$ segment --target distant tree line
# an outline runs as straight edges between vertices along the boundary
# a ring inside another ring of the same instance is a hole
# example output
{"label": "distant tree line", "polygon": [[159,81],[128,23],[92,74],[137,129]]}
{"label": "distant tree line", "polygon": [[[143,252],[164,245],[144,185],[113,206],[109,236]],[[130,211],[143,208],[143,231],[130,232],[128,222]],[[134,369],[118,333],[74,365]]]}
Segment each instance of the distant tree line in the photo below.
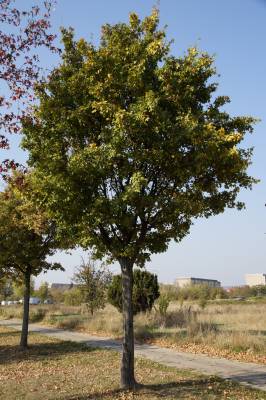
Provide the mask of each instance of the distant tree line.
{"label": "distant tree line", "polygon": [[231,299],[239,297],[249,298],[251,297],[266,296],[266,286],[256,286],[252,287],[246,286],[233,287],[227,290],[221,287],[210,287],[206,285],[187,286],[183,288],[178,288],[174,285],[170,285],[160,284],[160,291],[163,295],[167,295],[170,300],[174,300],[182,302],[189,300],[212,300],[227,299]]}

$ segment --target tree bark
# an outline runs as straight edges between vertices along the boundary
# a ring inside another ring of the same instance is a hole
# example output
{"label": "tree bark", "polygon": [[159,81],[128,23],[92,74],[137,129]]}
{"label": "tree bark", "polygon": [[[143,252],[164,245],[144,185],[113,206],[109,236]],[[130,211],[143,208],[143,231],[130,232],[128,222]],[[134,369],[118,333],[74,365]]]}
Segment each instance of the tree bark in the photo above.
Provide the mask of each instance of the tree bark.
{"label": "tree bark", "polygon": [[122,290],[123,312],[123,335],[124,333],[122,349],[121,372],[121,387],[124,389],[133,389],[136,385],[134,374],[134,342],[133,319],[133,307],[132,300],[133,278],[133,263],[128,259],[124,258],[119,261],[120,263],[122,275]]}
{"label": "tree bark", "polygon": [[28,333],[29,313],[29,309],[30,289],[30,283],[31,273],[29,268],[25,271],[24,278],[24,290],[23,311],[23,319],[21,335],[20,343],[20,347],[24,349],[28,347]]}

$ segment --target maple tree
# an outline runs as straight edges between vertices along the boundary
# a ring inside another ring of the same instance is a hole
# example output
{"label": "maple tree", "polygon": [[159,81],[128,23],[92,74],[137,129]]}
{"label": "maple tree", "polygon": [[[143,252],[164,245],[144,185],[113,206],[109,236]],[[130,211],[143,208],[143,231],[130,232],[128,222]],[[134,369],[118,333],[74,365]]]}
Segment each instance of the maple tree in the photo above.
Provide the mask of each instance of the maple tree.
{"label": "maple tree", "polygon": [[171,240],[180,241],[188,234],[191,226],[197,218],[220,214],[228,207],[241,209],[245,205],[236,199],[240,188],[251,188],[255,180],[246,173],[251,160],[252,151],[239,146],[246,134],[252,131],[255,120],[251,117],[231,116],[222,108],[230,99],[225,96],[214,97],[218,85],[212,80],[216,73],[212,57],[191,47],[184,55],[177,57],[170,54],[170,45],[167,41],[165,31],[159,29],[159,12],[155,9],[151,15],[142,20],[133,12],[128,24],[104,25],[99,47],[82,39],[75,42],[73,30],[63,30],[64,49],[61,63],[38,88],[39,103],[32,115],[23,121],[23,147],[29,151],[29,165],[34,168],[32,177],[36,190],[32,195],[36,204],[44,208],[56,222],[63,237],[68,237],[78,245],[93,248],[97,258],[106,257],[110,262],[116,260],[120,263],[122,279],[123,327],[124,335],[121,368],[121,387],[132,388],[136,385],[134,374],[134,342],[132,293],[133,287],[133,265],[142,267],[152,254],[166,251]]}
{"label": "maple tree", "polygon": [[[28,10],[17,8],[14,0],[0,0],[0,81],[1,85],[0,100],[0,149],[9,149],[9,144],[8,133],[16,133],[20,132],[21,126],[21,118],[25,115],[28,105],[34,100],[33,88],[40,75],[40,69],[37,49],[44,46],[52,51],[58,51],[53,43],[55,38],[49,31],[51,27],[50,18],[52,9],[56,0],[38,1],[39,5],[34,5]],[[6,173],[10,168],[13,169],[19,165],[13,160],[6,159],[0,161],[0,174]]]}

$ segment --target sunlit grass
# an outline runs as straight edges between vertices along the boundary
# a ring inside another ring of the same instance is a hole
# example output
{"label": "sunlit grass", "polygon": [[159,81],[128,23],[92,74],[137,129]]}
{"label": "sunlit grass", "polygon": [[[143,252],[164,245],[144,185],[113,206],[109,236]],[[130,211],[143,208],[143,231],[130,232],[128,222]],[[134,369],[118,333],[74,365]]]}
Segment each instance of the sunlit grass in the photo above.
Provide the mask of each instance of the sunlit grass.
{"label": "sunlit grass", "polygon": [[179,370],[141,359],[136,359],[136,375],[138,382],[143,385],[134,393],[124,392],[119,389],[119,373],[120,355],[114,351],[108,350],[91,349],[82,344],[61,341],[36,334],[30,334],[30,348],[24,352],[19,349],[19,333],[7,328],[0,327],[0,400],[8,400],[28,399],[33,400],[57,400],[61,399],[70,400],[101,399],[105,400],[128,399],[150,400],[161,399],[181,399],[216,400],[220,399],[243,400],[266,400],[266,394],[213,377],[207,378],[191,372]]}

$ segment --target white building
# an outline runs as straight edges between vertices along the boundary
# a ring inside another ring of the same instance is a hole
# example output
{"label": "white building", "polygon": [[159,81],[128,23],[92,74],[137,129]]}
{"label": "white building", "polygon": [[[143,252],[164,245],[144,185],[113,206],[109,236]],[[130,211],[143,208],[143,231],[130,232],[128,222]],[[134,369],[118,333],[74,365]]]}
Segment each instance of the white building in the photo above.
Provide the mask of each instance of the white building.
{"label": "white building", "polygon": [[260,273],[256,273],[258,274],[246,274],[245,277],[246,285],[250,286],[265,285],[266,285],[266,274]]}
{"label": "white building", "polygon": [[202,278],[186,277],[176,278],[175,284],[177,287],[182,288],[187,286],[198,285],[206,285],[210,287],[220,287],[222,283],[217,280],[207,279]]}

